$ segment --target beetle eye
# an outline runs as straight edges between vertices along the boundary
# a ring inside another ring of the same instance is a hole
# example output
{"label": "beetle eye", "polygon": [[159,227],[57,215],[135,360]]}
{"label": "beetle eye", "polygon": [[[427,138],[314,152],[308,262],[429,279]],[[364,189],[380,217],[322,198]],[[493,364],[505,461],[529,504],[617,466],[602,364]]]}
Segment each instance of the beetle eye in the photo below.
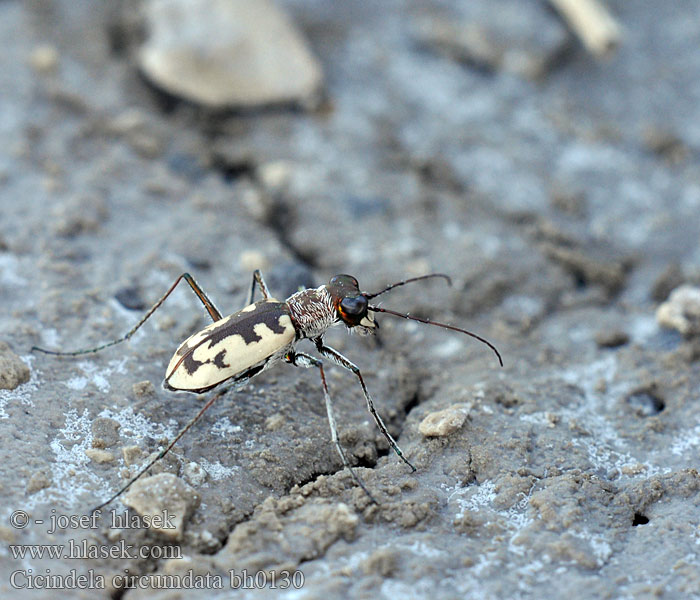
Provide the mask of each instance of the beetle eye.
{"label": "beetle eye", "polygon": [[357,316],[364,315],[367,310],[367,300],[363,295],[352,297],[345,297],[340,303],[341,313],[352,316]]}
{"label": "beetle eye", "polygon": [[359,284],[356,278],[350,275],[344,274],[333,276],[330,281],[330,285],[346,286],[358,288]]}

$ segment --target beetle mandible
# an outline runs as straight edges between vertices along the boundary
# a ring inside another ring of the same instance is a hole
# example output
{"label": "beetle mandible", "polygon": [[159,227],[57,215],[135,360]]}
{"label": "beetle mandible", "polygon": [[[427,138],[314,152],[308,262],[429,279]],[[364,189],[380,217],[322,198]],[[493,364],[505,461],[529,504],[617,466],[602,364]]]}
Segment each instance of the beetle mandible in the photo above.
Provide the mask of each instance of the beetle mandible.
{"label": "beetle mandible", "polygon": [[[464,329],[372,305],[370,300],[399,286],[430,278],[442,278],[451,283],[447,275],[436,273],[406,279],[390,285],[375,293],[362,292],[355,277],[345,274],[335,275],[327,284],[299,291],[283,302],[272,297],[259,270],[255,270],[248,300],[244,308],[226,317],[222,315],[189,273],[183,273],[132,329],[122,337],[97,347],[70,352],[54,351],[34,346],[32,350],[54,355],[72,356],[96,352],[129,339],[162,304],[182,280],[186,281],[207,310],[213,323],[186,339],[177,349],[167,367],[163,387],[172,391],[206,392],[226,382],[238,387],[276,363],[283,360],[295,366],[319,370],[332,439],[345,467],[372,502],[376,501],[350,464],[340,443],[322,360],[296,349],[296,344],[305,338],[312,342],[321,356],[350,371],[357,377],[369,410],[379,429],[394,451],[412,470],[417,470],[404,455],[377,412],[359,368],[340,353],[324,343],[323,336],[332,325],[341,324],[363,335],[373,334],[379,327],[372,313],[379,312],[436,326],[466,334],[488,345],[495,353],[501,366],[503,361],[496,347],[485,339]],[[93,510],[97,511],[115,500],[167,453],[212,404],[228,390],[229,385],[211,397],[193,419],[142,469],[117,492]],[[261,291],[263,299],[253,303],[256,287]]]}

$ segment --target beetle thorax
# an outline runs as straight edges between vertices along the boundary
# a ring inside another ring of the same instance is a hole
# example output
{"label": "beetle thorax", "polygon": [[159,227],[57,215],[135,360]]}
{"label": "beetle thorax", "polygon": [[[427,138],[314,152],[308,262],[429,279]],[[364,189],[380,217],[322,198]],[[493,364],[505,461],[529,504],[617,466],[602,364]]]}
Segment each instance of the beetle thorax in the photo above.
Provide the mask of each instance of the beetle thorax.
{"label": "beetle thorax", "polygon": [[300,338],[314,338],[322,334],[337,321],[337,317],[332,298],[325,285],[312,289],[305,289],[290,296],[286,301],[295,327]]}

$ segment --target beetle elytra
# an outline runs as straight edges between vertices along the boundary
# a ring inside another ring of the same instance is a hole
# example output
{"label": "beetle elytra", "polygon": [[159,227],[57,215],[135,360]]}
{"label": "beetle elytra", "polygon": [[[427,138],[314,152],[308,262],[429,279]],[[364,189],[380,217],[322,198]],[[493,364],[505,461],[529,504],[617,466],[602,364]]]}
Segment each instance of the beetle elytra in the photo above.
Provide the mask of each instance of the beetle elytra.
{"label": "beetle elytra", "polygon": [[[370,300],[399,286],[430,278],[442,278],[451,283],[449,276],[436,273],[411,278],[394,283],[375,293],[361,292],[356,278],[343,274],[331,278],[328,284],[299,291],[283,302],[272,298],[260,271],[255,270],[247,304],[235,313],[224,318],[190,274],[183,273],[130,331],[120,338],[93,348],[69,352],[47,350],[36,346],[31,349],[48,354],[73,356],[100,351],[129,339],[162,304],[182,280],[186,281],[202,303],[212,319],[212,323],[180,344],[167,367],[163,385],[167,390],[204,393],[224,383],[230,384],[211,397],[193,419],[144,467],[111,497],[93,510],[97,511],[117,498],[164,456],[217,399],[233,385],[239,387],[277,362],[285,361],[295,366],[319,370],[331,436],[345,467],[373,503],[377,502],[350,464],[340,443],[322,360],[296,349],[296,344],[303,339],[311,340],[321,356],[350,371],[357,377],[369,410],[379,429],[397,455],[415,472],[414,467],[404,455],[377,412],[359,368],[340,353],[324,343],[323,336],[332,325],[341,324],[364,335],[373,334],[379,326],[372,313],[379,312],[440,327],[468,335],[486,344],[493,350],[502,366],[502,358],[495,346],[480,336],[461,328],[371,305]],[[256,288],[261,291],[262,300],[253,303]]]}

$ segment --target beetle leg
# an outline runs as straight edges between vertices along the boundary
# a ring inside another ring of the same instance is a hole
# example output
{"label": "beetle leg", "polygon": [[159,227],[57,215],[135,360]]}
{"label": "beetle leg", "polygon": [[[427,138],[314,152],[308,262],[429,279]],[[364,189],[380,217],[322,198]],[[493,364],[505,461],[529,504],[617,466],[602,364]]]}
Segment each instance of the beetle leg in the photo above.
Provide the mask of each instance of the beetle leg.
{"label": "beetle leg", "polygon": [[253,279],[250,291],[246,305],[247,306],[253,303],[254,296],[256,285],[260,288],[261,293],[264,299],[266,300],[270,298],[270,294],[266,284],[259,269],[256,269],[253,274]]}
{"label": "beetle leg", "polygon": [[91,510],[92,514],[108,505],[126,491],[129,487],[146,473],[153,465],[164,457],[180,439],[202,416],[212,405],[215,401],[226,393],[229,387],[220,390],[210,398],[193,419],[176,435],[174,439],[151,460],[131,479],[111,497],[107,500]]}
{"label": "beetle leg", "polygon": [[350,472],[353,478],[361,489],[365,492],[371,501],[376,505],[377,502],[350,465],[340,443],[330,396],[326,380],[322,361],[304,353],[293,352],[289,352],[284,359],[288,362],[296,366],[307,368],[317,367],[320,374],[327,413],[332,439],[341,457],[343,464]]}
{"label": "beetle leg", "polygon": [[415,472],[416,468],[411,463],[404,455],[394,439],[388,431],[381,417],[376,411],[371,397],[358,367],[348,359],[332,348],[324,344],[322,339],[319,337],[313,340],[319,352],[338,365],[354,373],[358,378],[366,400],[368,408],[381,432],[397,455]]}
{"label": "beetle leg", "polygon": [[36,346],[32,346],[32,350],[36,350],[46,354],[72,356],[97,352],[120,343],[129,339],[145,322],[163,303],[176,287],[183,279],[187,282],[202,303],[214,322],[222,318],[221,314],[189,273],[182,273],[175,281],[172,285],[165,293],[148,311],[137,324],[122,337],[102,345],[92,348],[68,352],[47,350]]}

